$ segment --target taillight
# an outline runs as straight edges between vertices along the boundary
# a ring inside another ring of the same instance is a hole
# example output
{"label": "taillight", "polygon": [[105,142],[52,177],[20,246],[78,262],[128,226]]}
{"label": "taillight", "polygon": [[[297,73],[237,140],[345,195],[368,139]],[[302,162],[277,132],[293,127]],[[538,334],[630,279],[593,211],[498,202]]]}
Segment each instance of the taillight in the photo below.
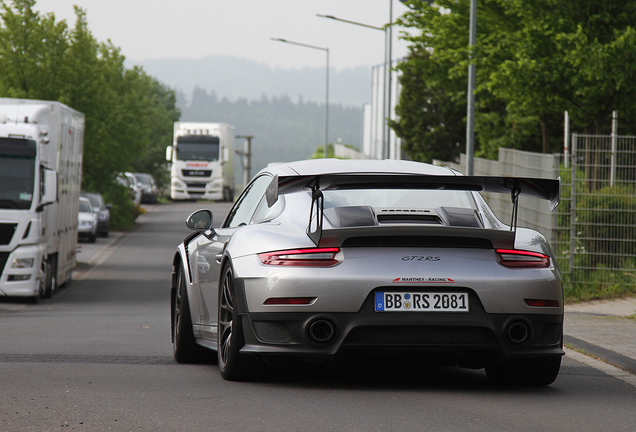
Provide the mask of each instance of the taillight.
{"label": "taillight", "polygon": [[546,255],[539,253],[527,251],[517,250],[497,249],[496,251],[500,259],[499,261],[501,265],[508,267],[537,267],[544,268],[550,266],[550,258]]}
{"label": "taillight", "polygon": [[310,249],[302,249],[271,252],[259,254],[259,258],[263,264],[270,265],[297,266],[331,266],[341,262],[335,257],[341,250],[338,248],[312,248]]}

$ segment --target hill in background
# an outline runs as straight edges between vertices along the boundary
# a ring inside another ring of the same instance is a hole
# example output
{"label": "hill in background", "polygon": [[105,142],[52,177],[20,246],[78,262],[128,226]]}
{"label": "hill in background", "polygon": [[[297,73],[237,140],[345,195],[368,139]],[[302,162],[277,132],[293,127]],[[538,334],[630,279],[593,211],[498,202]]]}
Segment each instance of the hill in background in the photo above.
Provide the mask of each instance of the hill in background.
{"label": "hill in background", "polygon": [[[306,102],[302,100],[294,102],[287,96],[270,98],[263,97],[259,100],[249,101],[245,99],[231,101],[226,98],[221,99],[214,93],[208,93],[201,89],[194,89],[191,102],[182,108],[181,121],[224,122],[234,126],[236,135],[253,135],[252,146],[252,175],[271,162],[285,162],[306,159],[319,147],[324,146],[324,135],[325,125],[324,120],[325,108],[324,103]],[[362,109],[330,104],[329,127],[330,142],[342,141],[360,147],[362,132]],[[237,182],[242,178],[242,171],[236,157],[235,169]],[[236,140],[236,146],[243,149],[245,140]]]}
{"label": "hill in background", "polygon": [[[289,70],[271,67],[265,64],[242,58],[226,56],[208,56],[198,59],[177,58],[173,59],[153,59],[131,63],[142,66],[147,73],[157,78],[172,88],[181,91],[189,98],[195,87],[214,92],[221,98],[235,99],[259,100],[264,96],[271,98],[285,95],[296,101],[300,97],[306,100],[325,103],[325,67],[307,68]],[[339,70],[330,67],[329,88],[330,103],[361,108],[362,104],[370,102],[371,88],[371,71],[366,66]]]}
{"label": "hill in background", "polygon": [[[150,60],[134,63],[142,66],[146,72],[177,91],[177,105],[181,111],[181,121],[223,122],[234,126],[236,135],[253,135],[251,176],[271,162],[284,162],[309,158],[316,148],[324,145],[325,116],[325,68],[308,68],[297,70],[282,70],[241,58],[215,56],[196,60],[188,59]],[[363,67],[338,72],[330,71],[329,142],[341,141],[361,149],[362,135],[362,105],[369,102],[371,94],[370,69]],[[236,182],[241,183],[242,171],[239,157],[235,157]],[[243,148],[244,140],[236,140],[237,147]]]}

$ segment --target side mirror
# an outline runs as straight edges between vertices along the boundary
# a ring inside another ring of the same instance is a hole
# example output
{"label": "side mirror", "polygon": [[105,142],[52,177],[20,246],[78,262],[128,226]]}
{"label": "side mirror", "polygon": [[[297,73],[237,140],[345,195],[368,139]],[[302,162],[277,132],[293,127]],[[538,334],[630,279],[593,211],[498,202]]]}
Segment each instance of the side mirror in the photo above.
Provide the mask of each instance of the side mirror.
{"label": "side mirror", "polygon": [[211,211],[206,209],[201,209],[203,210],[198,210],[191,214],[186,221],[186,226],[190,229],[194,231],[199,232],[203,234],[207,237],[214,234],[213,225],[213,216]]}
{"label": "side mirror", "polygon": [[43,185],[44,187],[42,193],[40,205],[48,205],[53,203],[57,201],[58,181],[56,172],[52,170],[47,169],[43,169],[42,172],[44,179]]}
{"label": "side mirror", "polygon": [[166,160],[168,161],[172,161],[173,150],[173,146],[169,146],[167,147],[166,148]]}
{"label": "side mirror", "polygon": [[222,162],[230,162],[230,153],[229,148],[225,147],[222,150]]}

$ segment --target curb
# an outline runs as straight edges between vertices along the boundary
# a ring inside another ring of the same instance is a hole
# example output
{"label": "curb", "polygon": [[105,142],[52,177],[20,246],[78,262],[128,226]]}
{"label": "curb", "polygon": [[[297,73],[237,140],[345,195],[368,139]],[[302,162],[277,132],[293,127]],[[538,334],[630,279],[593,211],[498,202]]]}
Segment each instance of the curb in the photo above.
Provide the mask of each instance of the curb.
{"label": "curb", "polygon": [[605,348],[600,347],[568,335],[564,335],[564,344],[570,345],[576,349],[583,350],[586,354],[590,355],[621,369],[633,375],[636,375],[636,360]]}

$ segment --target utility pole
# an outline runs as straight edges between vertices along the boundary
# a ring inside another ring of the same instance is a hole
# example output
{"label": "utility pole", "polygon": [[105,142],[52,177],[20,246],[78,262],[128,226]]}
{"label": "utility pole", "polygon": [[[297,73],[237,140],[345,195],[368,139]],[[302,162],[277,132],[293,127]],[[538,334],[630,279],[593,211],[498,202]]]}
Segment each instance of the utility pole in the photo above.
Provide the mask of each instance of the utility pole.
{"label": "utility pole", "polygon": [[245,150],[235,150],[236,154],[243,156],[242,164],[243,172],[243,187],[247,186],[250,179],[251,161],[251,141],[254,136],[244,135],[236,135],[235,138],[240,138],[245,139]]}

